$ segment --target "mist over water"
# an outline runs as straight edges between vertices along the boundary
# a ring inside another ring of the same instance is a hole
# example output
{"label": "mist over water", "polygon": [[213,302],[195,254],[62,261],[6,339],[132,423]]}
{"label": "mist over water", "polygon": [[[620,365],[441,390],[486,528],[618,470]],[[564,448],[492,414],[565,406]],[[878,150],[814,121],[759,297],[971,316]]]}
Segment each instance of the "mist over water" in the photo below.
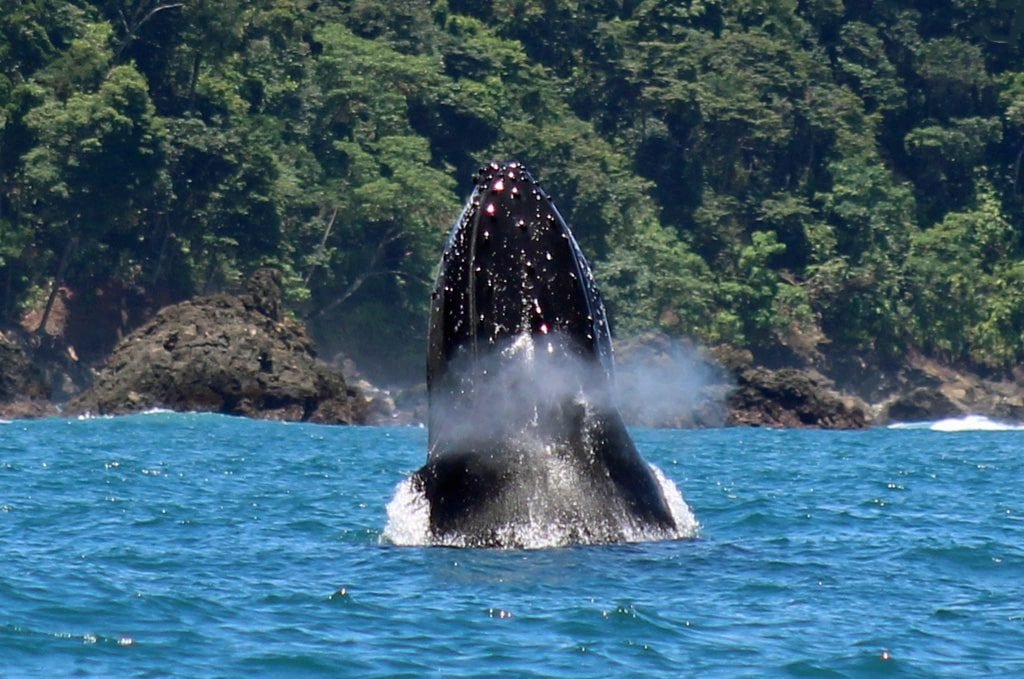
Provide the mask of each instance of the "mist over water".
{"label": "mist over water", "polygon": [[617,351],[616,362],[616,400],[623,415],[630,424],[649,426],[721,426],[726,416],[725,399],[730,381],[723,370],[708,358],[698,346],[660,336],[652,342],[633,346],[627,345]]}
{"label": "mist over water", "polygon": [[[432,390],[431,407],[433,414],[431,439],[442,438],[447,444],[487,442],[501,437],[523,439],[539,433],[547,436],[562,423],[548,420],[585,407],[600,409],[613,407],[612,397],[607,387],[608,376],[600,364],[593,360],[586,360],[573,351],[571,339],[554,332],[539,338],[523,333],[479,356],[466,352],[453,358],[443,381]],[[440,450],[431,450],[431,455],[444,453]]]}
{"label": "mist over water", "polygon": [[[502,463],[514,469],[514,487],[495,499],[511,519],[496,528],[501,543],[531,549],[594,541],[603,542],[615,535],[629,542],[693,537],[699,525],[675,484],[652,465],[653,474],[675,523],[675,531],[637,521],[622,497],[607,494],[607,479],[595,479],[593,463],[607,433],[602,428],[602,414],[615,412],[610,377],[602,363],[576,354],[571,339],[555,333],[540,335],[522,334],[481,357],[467,354],[453,359],[442,386],[432,391],[430,460],[472,451],[473,455],[509,458]],[[394,544],[467,546],[473,543],[460,534],[433,535],[429,527],[430,507],[421,490],[408,479],[399,484],[387,509],[388,521],[383,537]],[[615,525],[601,525],[612,515]]]}

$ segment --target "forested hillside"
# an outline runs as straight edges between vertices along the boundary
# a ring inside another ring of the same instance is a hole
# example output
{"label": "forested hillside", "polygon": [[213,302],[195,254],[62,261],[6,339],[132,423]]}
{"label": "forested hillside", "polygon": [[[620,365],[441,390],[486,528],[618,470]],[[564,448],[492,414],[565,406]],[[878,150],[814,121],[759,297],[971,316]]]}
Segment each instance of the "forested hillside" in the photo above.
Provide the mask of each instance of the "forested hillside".
{"label": "forested hillside", "polygon": [[293,312],[308,320],[327,352],[342,348],[359,359],[420,367],[430,282],[442,242],[479,163],[495,158],[523,160],[546,186],[592,259],[619,335],[655,328],[711,344],[728,343],[765,355],[839,353],[883,361],[913,349],[949,363],[1000,371],[1024,361],[1024,3],[1008,0],[494,0],[489,2],[406,0],[4,0],[0,18],[0,324],[15,325],[27,309],[46,310],[61,285],[74,312],[116,305],[122,326],[168,302],[233,286],[258,265],[282,268]]}

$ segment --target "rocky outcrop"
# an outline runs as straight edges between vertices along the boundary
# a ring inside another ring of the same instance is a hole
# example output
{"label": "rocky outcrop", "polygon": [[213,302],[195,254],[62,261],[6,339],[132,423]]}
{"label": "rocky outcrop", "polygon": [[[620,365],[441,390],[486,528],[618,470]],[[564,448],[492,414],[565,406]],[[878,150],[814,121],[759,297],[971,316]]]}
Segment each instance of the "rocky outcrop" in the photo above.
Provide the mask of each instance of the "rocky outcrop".
{"label": "rocky outcrop", "polygon": [[814,370],[787,368],[773,370],[754,366],[750,352],[726,346],[705,350],[691,343],[671,338],[659,333],[649,333],[616,345],[618,396],[619,407],[628,424],[659,427],[756,426],[833,428],[838,429],[863,428],[871,423],[870,409],[863,401],[837,391],[833,383]]}
{"label": "rocky outcrop", "polygon": [[864,390],[864,381],[848,374],[836,378],[837,382],[853,392],[861,395],[875,403],[876,423],[932,421],[972,414],[1008,422],[1024,422],[1024,374],[984,377],[969,371],[956,369],[910,351],[896,366],[866,368],[858,372],[870,380],[872,389]]}
{"label": "rocky outcrop", "polygon": [[728,398],[729,414],[727,423],[731,425],[761,425],[783,427],[814,427],[834,429],[853,429],[867,427],[871,422],[870,412],[867,405],[854,397],[841,394],[834,389],[834,385],[823,376],[813,371],[788,368],[773,370],[761,368],[747,368],[736,373],[737,385]]}
{"label": "rocky outcrop", "polygon": [[940,420],[944,418],[960,416],[965,414],[965,408],[956,404],[937,387],[917,387],[909,392],[900,395],[885,404],[882,409],[881,418],[885,421],[912,422]]}
{"label": "rocky outcrop", "polygon": [[266,269],[255,272],[245,293],[237,295],[221,294],[195,299],[165,308],[121,341],[100,371],[92,387],[67,405],[67,413],[120,414],[155,408],[166,408],[181,411],[207,411],[269,419],[331,423],[360,423],[365,420],[367,404],[357,391],[349,387],[340,373],[318,360],[312,342],[301,325],[282,314],[281,273]]}
{"label": "rocky outcrop", "polygon": [[29,396],[27,391],[35,389],[39,379],[34,377],[32,364],[28,354],[17,338],[0,331],[0,402],[8,402],[19,397]]}
{"label": "rocky outcrop", "polygon": [[4,332],[0,330],[0,419],[15,419],[34,418],[57,414],[56,408],[50,403],[48,390],[42,376],[34,365],[25,341],[17,331]]}

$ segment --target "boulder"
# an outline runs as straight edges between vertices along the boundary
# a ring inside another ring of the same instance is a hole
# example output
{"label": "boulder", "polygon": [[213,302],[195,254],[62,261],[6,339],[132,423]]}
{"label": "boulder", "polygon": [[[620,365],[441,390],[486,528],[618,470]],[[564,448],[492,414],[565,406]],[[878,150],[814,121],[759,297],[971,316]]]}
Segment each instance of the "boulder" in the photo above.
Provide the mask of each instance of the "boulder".
{"label": "boulder", "polygon": [[162,407],[179,411],[207,411],[269,419],[326,423],[363,423],[367,404],[358,392],[348,386],[342,374],[318,360],[313,345],[303,326],[282,314],[281,274],[277,271],[266,269],[255,272],[243,294],[220,294],[199,298],[165,308],[118,343],[91,387],[67,405],[67,413],[120,414]]}
{"label": "boulder", "polygon": [[34,418],[58,414],[57,410],[49,401],[49,393],[42,376],[34,365],[25,341],[20,332],[14,331],[6,332],[0,331],[0,419],[15,419]]}
{"label": "boulder", "polygon": [[0,331],[0,403],[12,401],[17,398],[28,396],[27,391],[35,389],[39,380],[35,375],[29,355],[13,333],[8,334]]}
{"label": "boulder", "polygon": [[965,414],[964,408],[954,402],[938,388],[932,387],[918,387],[905,394],[898,396],[887,404],[883,410],[883,419],[887,421],[904,422],[932,421],[950,417],[956,417]]}
{"label": "boulder", "polygon": [[840,393],[832,382],[813,369],[793,368],[770,369],[756,366],[750,352],[725,345],[704,349],[690,342],[656,333],[646,333],[616,345],[618,404],[628,424],[658,427],[761,426],[846,429],[867,427],[871,420],[869,407],[860,398]]}
{"label": "boulder", "polygon": [[879,422],[899,422],[932,421],[971,414],[984,416],[1011,423],[1024,422],[1024,387],[1014,371],[1004,374],[995,373],[983,376],[973,372],[945,365],[911,351],[906,358],[905,363],[897,376],[902,382],[879,405]]}
{"label": "boulder", "polygon": [[869,409],[866,404],[854,397],[841,395],[826,378],[812,370],[786,368],[775,370],[760,368],[745,368],[736,373],[737,385],[728,398],[729,413],[726,424],[786,427],[814,427],[834,429],[853,429],[867,427],[870,423]]}

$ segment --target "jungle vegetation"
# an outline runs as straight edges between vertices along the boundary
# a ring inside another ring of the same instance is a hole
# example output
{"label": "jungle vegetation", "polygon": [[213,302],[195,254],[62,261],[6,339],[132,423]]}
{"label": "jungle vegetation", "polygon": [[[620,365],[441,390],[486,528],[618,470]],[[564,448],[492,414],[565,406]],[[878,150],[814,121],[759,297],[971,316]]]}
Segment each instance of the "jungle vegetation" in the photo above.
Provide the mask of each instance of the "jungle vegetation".
{"label": "jungle vegetation", "polygon": [[17,323],[27,308],[47,309],[61,285],[81,307],[116,298],[129,309],[144,309],[235,286],[256,267],[271,265],[284,271],[290,308],[309,323],[323,346],[396,366],[420,366],[430,283],[442,243],[481,162],[514,158],[526,163],[553,196],[593,262],[619,336],[654,328],[707,343],[749,348],[755,355],[840,353],[889,360],[913,350],[951,364],[1001,372],[1024,361],[1024,2],[1011,0],[149,0],[4,0],[0,18],[0,325]]}

